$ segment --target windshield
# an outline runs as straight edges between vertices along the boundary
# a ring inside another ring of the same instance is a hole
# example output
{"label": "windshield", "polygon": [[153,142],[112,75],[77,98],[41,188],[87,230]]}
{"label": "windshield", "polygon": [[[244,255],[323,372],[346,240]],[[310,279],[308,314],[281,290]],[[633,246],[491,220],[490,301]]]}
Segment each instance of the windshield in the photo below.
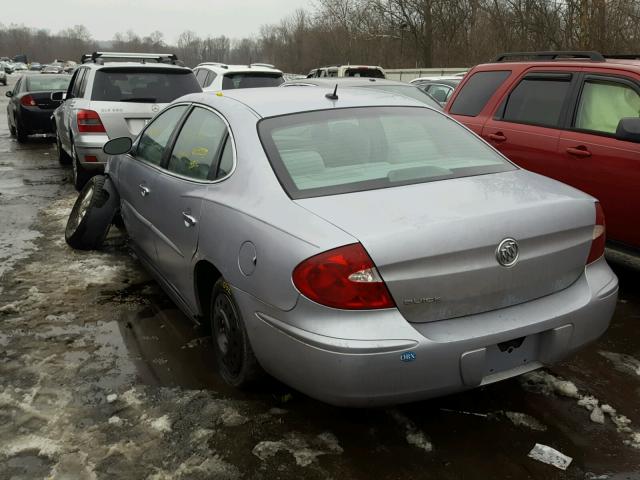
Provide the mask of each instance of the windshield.
{"label": "windshield", "polygon": [[405,96],[419,101],[431,107],[441,110],[442,108],[436,100],[427,93],[417,87],[410,85],[368,85],[361,88],[371,88]]}
{"label": "windshield", "polygon": [[27,91],[31,92],[61,90],[67,90],[70,80],[70,76],[57,76],[53,77],[43,76],[27,76]]}
{"label": "windshield", "polygon": [[259,133],[270,161],[281,183],[289,195],[295,199],[391,187],[401,185],[508,171],[516,168],[473,134],[446,116],[430,109],[418,107],[367,107],[308,112],[264,119],[259,125]]}
{"label": "windshield", "polygon": [[347,77],[352,77],[375,78],[379,78],[384,79],[385,77],[383,73],[380,69],[374,68],[368,68],[346,68],[344,76]]}
{"label": "windshield", "polygon": [[265,87],[276,87],[283,83],[284,81],[282,74],[278,73],[260,72],[243,72],[241,73],[231,73],[225,74],[223,78],[222,89],[256,88]]}
{"label": "windshield", "polygon": [[200,87],[191,71],[174,69],[168,70],[156,68],[151,69],[111,68],[104,68],[96,72],[92,95],[92,100],[99,101],[133,102],[150,103],[169,103],[177,98],[190,93],[201,92]]}

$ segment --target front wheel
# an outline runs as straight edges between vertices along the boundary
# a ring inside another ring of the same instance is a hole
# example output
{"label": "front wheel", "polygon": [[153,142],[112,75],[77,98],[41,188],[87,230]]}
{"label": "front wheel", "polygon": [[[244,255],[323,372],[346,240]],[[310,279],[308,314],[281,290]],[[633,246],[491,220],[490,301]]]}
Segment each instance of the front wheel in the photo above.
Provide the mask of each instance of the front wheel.
{"label": "front wheel", "polygon": [[98,249],[103,243],[118,208],[118,196],[109,178],[105,176],[99,175],[91,178],[86,184],[75,203],[68,219],[65,231],[65,239],[68,245],[75,249],[85,250]]}
{"label": "front wheel", "polygon": [[225,280],[219,279],[215,284],[212,291],[211,299],[210,318],[213,343],[217,367],[220,374],[227,383],[237,388],[243,388],[253,385],[262,375],[262,371],[253,352],[240,311],[236,304],[229,286]]}

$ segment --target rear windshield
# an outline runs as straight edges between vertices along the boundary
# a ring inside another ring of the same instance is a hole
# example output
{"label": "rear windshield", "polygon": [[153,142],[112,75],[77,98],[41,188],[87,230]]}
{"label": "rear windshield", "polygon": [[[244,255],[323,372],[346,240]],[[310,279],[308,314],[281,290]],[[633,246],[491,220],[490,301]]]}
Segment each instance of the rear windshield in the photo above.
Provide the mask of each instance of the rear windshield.
{"label": "rear windshield", "polygon": [[391,187],[402,185],[507,171],[516,168],[473,134],[443,114],[422,107],[367,107],[317,111],[269,118],[259,122],[259,133],[272,166],[285,190],[293,198],[304,198]]}
{"label": "rear windshield", "polygon": [[53,77],[41,76],[27,76],[27,87],[26,91],[32,92],[43,91],[67,90],[71,76],[57,76]]}
{"label": "rear windshield", "polygon": [[353,77],[374,78],[385,78],[384,74],[380,69],[364,68],[346,68],[344,76],[347,77]]}
{"label": "rear windshield", "polygon": [[284,81],[282,74],[278,73],[258,72],[243,72],[241,73],[231,73],[225,74],[223,78],[222,89],[256,88],[265,87],[276,87],[283,83]]}
{"label": "rear windshield", "polygon": [[92,92],[92,100],[99,101],[158,103],[168,103],[186,94],[202,91],[192,72],[186,70],[140,69],[126,69],[106,68],[97,71]]}

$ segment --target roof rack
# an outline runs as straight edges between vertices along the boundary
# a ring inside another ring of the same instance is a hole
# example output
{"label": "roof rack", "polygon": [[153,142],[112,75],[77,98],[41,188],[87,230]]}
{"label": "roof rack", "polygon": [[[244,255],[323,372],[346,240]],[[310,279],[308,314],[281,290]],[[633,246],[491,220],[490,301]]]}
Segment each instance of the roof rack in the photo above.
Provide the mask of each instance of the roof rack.
{"label": "roof rack", "polygon": [[81,58],[81,63],[91,62],[101,64],[106,60],[138,60],[142,62],[149,61],[160,63],[180,64],[176,55],[169,53],[139,53],[117,52],[94,52],[91,54],[83,54]]}
{"label": "roof rack", "polygon": [[603,55],[605,59],[616,59],[635,60],[640,60],[640,54],[607,54]]}
{"label": "roof rack", "polygon": [[210,65],[211,66],[218,66],[225,69],[228,69],[228,65],[223,63],[217,62],[203,62],[199,64],[198,63],[197,67],[202,66]]}
{"label": "roof rack", "polygon": [[537,52],[515,52],[503,53],[497,56],[492,62],[500,62],[511,59],[523,57],[538,61],[565,59],[585,59],[596,62],[605,62],[605,57],[601,53],[593,51],[541,51]]}

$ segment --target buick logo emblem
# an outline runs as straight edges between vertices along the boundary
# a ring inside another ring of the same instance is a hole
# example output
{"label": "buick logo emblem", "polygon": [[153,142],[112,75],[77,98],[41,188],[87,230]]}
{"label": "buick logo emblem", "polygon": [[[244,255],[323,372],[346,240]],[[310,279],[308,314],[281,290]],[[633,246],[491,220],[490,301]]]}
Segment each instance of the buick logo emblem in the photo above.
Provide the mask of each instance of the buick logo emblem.
{"label": "buick logo emblem", "polygon": [[159,106],[154,104],[151,108],[152,112],[157,113],[159,110]]}
{"label": "buick logo emblem", "polygon": [[518,245],[515,239],[510,238],[506,238],[499,244],[496,250],[496,258],[499,264],[505,267],[510,267],[516,264],[519,254],[519,250]]}

